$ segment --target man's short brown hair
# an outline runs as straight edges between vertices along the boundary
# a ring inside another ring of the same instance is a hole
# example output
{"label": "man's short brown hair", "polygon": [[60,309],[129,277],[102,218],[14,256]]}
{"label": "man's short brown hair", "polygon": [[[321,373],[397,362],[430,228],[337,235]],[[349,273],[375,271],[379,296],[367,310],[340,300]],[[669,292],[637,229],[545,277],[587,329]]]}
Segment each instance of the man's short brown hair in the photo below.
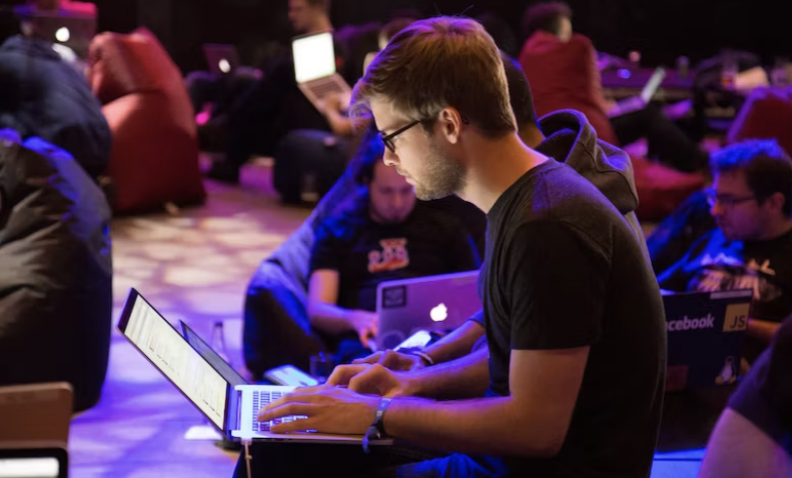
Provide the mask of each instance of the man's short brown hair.
{"label": "man's short brown hair", "polygon": [[326,11],[329,11],[331,6],[331,0],[306,0],[307,5],[314,8],[321,8]]}
{"label": "man's short brown hair", "polygon": [[352,103],[355,116],[370,116],[370,99],[377,97],[392,102],[398,110],[414,120],[427,120],[425,127],[429,130],[429,123],[446,107],[455,107],[465,119],[475,126],[487,137],[498,138],[516,130],[516,123],[511,109],[508,88],[500,52],[492,39],[480,24],[470,19],[446,17],[439,17],[415,22],[394,36],[386,48],[380,52],[363,77],[355,86]]}

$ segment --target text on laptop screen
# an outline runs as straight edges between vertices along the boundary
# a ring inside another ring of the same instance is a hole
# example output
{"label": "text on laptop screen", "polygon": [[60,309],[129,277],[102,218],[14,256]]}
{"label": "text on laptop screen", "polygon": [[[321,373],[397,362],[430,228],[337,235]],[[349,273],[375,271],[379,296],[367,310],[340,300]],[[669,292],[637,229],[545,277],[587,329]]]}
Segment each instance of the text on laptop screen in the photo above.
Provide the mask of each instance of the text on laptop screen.
{"label": "text on laptop screen", "polygon": [[335,56],[333,44],[333,38],[331,33],[324,33],[296,39],[293,42],[293,56],[295,68],[295,74],[297,83],[304,83],[335,74],[336,72]]}
{"label": "text on laptop screen", "polygon": [[164,374],[202,411],[221,429],[223,428],[226,402],[227,383],[221,375],[211,367],[205,359],[198,354],[178,332],[141,297],[136,296],[126,328],[124,333],[153,363]]}
{"label": "text on laptop screen", "polygon": [[0,458],[0,478],[57,478],[60,476],[58,459],[53,457],[45,458],[18,458],[6,459]]}

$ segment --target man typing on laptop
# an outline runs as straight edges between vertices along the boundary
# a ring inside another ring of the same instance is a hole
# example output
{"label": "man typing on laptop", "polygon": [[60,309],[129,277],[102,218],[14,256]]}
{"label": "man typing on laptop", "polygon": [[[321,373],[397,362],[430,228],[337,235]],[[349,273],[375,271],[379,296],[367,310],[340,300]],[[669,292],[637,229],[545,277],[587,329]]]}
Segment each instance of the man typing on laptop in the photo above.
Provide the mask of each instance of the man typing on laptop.
{"label": "man typing on laptop", "polygon": [[456,219],[416,202],[415,189],[392,167],[382,162],[384,147],[376,135],[366,144],[367,150],[358,163],[355,179],[360,186],[357,193],[351,197],[338,216],[331,217],[318,227],[310,262],[310,273],[308,312],[312,326],[324,336],[325,341],[338,356],[337,361],[344,363],[371,352],[368,341],[376,336],[376,302],[377,286],[385,281],[476,270],[481,264],[471,237]]}
{"label": "man typing on laptop", "polygon": [[754,289],[754,295],[744,357],[751,362],[768,345],[780,322],[792,312],[792,159],[773,141],[752,141],[728,147],[714,154],[711,165],[714,178],[713,186],[709,193],[710,211],[719,226],[700,238],[680,261],[658,276],[661,288],[674,292]]}
{"label": "man typing on laptop", "polygon": [[[263,409],[258,419],[269,420],[290,414],[301,414],[308,418],[272,428],[276,434],[307,430],[359,433],[369,430],[370,442],[383,435],[454,453],[443,458],[389,468],[377,453],[363,454],[360,450],[279,448],[254,443],[253,475],[313,476],[321,470],[343,470],[363,476],[648,476],[659,425],[664,375],[665,325],[657,283],[639,242],[620,212],[595,187],[570,168],[524,145],[517,135],[502,62],[495,43],[476,22],[455,18],[441,18],[419,22],[399,34],[379,55],[356,90],[356,106],[370,109],[387,147],[385,162],[392,164],[415,185],[417,197],[430,199],[456,193],[488,213],[487,262],[481,275],[489,358],[484,351],[443,366],[415,395],[475,400],[438,402],[422,399],[394,400],[355,393],[390,393],[402,379],[394,373],[379,374],[383,381],[363,389],[359,380],[338,381],[349,389],[326,387],[301,390]],[[290,457],[312,455],[311,463],[297,463]],[[376,364],[366,370],[386,372]]]}

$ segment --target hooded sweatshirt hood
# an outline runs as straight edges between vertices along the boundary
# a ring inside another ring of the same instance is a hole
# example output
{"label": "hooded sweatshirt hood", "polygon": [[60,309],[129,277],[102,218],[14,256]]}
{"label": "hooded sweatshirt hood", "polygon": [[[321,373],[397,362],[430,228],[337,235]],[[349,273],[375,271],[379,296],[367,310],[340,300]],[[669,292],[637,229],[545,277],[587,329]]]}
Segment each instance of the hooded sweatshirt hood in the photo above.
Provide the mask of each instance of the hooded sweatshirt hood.
{"label": "hooded sweatshirt hood", "polygon": [[608,198],[625,218],[638,237],[644,251],[648,251],[643,233],[635,212],[638,206],[638,196],[634,180],[632,164],[628,155],[623,151],[608,143],[598,140],[596,133],[583,113],[571,110],[562,110],[542,117],[539,121],[539,127],[546,139],[535,149],[539,152],[571,167],[595,186],[604,196]]}

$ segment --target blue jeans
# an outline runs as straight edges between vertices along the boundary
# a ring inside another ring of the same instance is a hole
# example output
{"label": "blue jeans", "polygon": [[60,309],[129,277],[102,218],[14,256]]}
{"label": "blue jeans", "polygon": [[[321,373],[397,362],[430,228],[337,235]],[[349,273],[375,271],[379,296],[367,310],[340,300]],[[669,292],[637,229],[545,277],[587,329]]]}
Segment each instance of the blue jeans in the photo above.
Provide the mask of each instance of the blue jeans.
{"label": "blue jeans", "polygon": [[[496,478],[508,476],[508,471],[500,460],[492,457],[476,458],[461,454],[443,455],[427,451],[397,446],[373,447],[370,454],[365,454],[360,446],[352,445],[293,444],[256,442],[250,446],[252,478],[277,477],[298,478],[302,477],[335,476],[369,478]],[[234,478],[248,478],[244,450],[235,470]]]}

